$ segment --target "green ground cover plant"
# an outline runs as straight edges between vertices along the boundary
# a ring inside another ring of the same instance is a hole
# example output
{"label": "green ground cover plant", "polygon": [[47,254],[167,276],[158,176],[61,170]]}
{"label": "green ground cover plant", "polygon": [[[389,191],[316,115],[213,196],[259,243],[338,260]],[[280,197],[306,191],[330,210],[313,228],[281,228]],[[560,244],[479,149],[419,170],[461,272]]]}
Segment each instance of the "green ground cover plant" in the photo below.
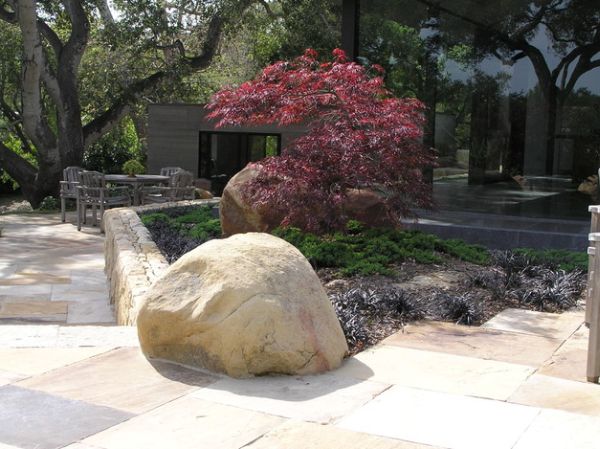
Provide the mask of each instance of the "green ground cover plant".
{"label": "green ground cover plant", "polygon": [[539,250],[528,248],[521,248],[513,250],[515,253],[522,255],[530,259],[533,264],[549,266],[569,272],[578,269],[586,272],[588,268],[588,256],[586,252],[579,252],[564,250],[546,249],[548,250]]}
{"label": "green ground cover plant", "polygon": [[[509,271],[522,269],[521,265],[535,265],[570,272],[577,270],[587,271],[587,257],[586,253],[563,250],[538,250],[527,248],[521,248],[508,253],[511,259],[501,264],[496,254],[492,259],[492,253],[483,246],[470,244],[458,239],[442,239],[433,235],[414,230],[390,229],[367,229],[359,222],[352,220],[347,223],[345,231],[320,236],[315,234],[304,232],[297,228],[277,228],[273,234],[287,241],[299,249],[315,268],[337,268],[343,276],[380,274],[385,275],[393,275],[393,265],[406,261],[412,261],[422,264],[439,264],[454,258],[479,265],[487,265],[493,262],[503,266]],[[189,239],[196,245],[221,235],[220,221],[213,213],[212,206],[175,208],[165,212],[146,213],[141,216],[142,222],[149,227],[168,228]],[[157,235],[158,240],[173,240],[173,236]]]}
{"label": "green ground cover plant", "polygon": [[472,263],[484,264],[489,261],[489,251],[481,246],[468,244],[459,240],[444,240],[432,235],[413,230],[389,229],[364,229],[359,223],[352,221],[347,225],[347,232],[319,236],[309,233],[305,233],[296,228],[277,228],[273,233],[296,246],[317,269],[327,267],[340,269],[341,274],[348,276],[357,274],[364,275],[381,274],[390,276],[393,272],[392,265],[408,260],[424,264],[442,263],[452,257]]}

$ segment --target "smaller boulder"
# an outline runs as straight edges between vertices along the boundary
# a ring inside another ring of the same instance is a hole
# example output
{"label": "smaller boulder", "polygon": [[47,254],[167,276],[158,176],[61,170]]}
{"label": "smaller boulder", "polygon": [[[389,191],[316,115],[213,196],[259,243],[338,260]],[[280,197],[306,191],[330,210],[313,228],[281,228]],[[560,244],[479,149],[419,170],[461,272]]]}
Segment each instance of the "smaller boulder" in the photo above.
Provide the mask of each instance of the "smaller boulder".
{"label": "smaller boulder", "polygon": [[209,191],[204,189],[199,188],[195,188],[195,195],[196,199],[211,199],[215,196]]}
{"label": "smaller boulder", "polygon": [[[253,232],[269,232],[278,227],[284,218],[281,214],[277,214],[274,209],[264,206],[258,207],[247,200],[243,193],[249,183],[256,179],[260,173],[261,167],[257,164],[251,164],[230,179],[223,192],[219,207],[222,232],[225,237],[240,233]],[[360,221],[368,227],[396,227],[400,226],[389,214],[385,205],[386,193],[374,189],[365,188],[361,189],[347,189],[346,198],[342,206],[348,218]]]}
{"label": "smaller boulder", "polygon": [[593,175],[582,181],[578,187],[578,192],[588,195],[594,199],[598,197],[599,188],[598,185],[598,176]]}
{"label": "smaller boulder", "polygon": [[348,217],[363,223],[368,227],[383,228],[392,228],[400,226],[389,214],[385,202],[385,193],[372,189],[364,188],[362,189],[348,189],[346,192],[346,198],[344,202],[344,208]]}
{"label": "smaller boulder", "polygon": [[273,230],[280,224],[283,217],[274,215],[268,208],[259,208],[248,201],[243,194],[249,182],[253,181],[260,173],[261,169],[260,165],[254,164],[250,164],[230,179],[225,188],[222,195],[219,207],[221,226],[224,237],[236,234],[250,232],[267,232]]}

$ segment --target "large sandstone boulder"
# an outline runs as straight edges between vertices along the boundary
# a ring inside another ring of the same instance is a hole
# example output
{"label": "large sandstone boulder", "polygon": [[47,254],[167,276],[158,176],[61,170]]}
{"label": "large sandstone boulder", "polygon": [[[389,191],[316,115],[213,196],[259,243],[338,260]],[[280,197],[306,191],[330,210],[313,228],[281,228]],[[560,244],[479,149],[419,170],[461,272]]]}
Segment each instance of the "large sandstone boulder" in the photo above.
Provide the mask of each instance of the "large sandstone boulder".
{"label": "large sandstone boulder", "polygon": [[[226,236],[248,232],[268,232],[279,226],[284,217],[274,213],[272,208],[265,207],[259,208],[247,201],[242,193],[246,187],[246,184],[256,178],[260,172],[260,165],[249,165],[233,177],[225,187],[219,207],[222,232]],[[399,225],[388,214],[384,203],[386,194],[373,189],[347,189],[345,202],[343,206],[349,218],[360,221],[370,227],[395,227]]]}
{"label": "large sandstone boulder", "polygon": [[147,356],[170,360],[227,374],[234,377],[243,377],[271,373],[294,374],[306,374],[323,372],[339,366],[348,348],[340,324],[317,276],[308,262],[297,249],[283,240],[267,234],[247,233],[220,240],[209,241],[183,256],[156,282],[143,300],[137,320],[138,332],[142,349]]}

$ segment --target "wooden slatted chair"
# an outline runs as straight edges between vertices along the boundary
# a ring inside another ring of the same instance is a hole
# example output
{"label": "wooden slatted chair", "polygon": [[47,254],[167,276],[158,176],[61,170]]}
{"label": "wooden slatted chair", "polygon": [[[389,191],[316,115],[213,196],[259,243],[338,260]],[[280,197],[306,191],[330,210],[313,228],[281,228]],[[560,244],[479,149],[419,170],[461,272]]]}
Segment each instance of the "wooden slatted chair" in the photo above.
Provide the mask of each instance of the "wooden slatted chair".
{"label": "wooden slatted chair", "polygon": [[194,179],[192,173],[184,170],[179,170],[171,176],[168,186],[164,187],[163,186],[145,187],[142,190],[142,204],[153,203],[161,203],[187,200],[191,200],[195,198],[195,187],[193,183]]}
{"label": "wooden slatted chair", "polygon": [[162,176],[167,176],[171,177],[173,175],[177,172],[183,170],[182,168],[178,167],[163,167],[162,169],[161,167],[160,174]]}
{"label": "wooden slatted chair", "polygon": [[112,187],[108,188],[103,174],[95,171],[84,171],[80,173],[80,184],[77,189],[78,193],[77,206],[78,230],[81,230],[81,223],[84,222],[88,207],[92,207],[93,226],[97,225],[97,209],[100,209],[100,219],[101,221],[105,209],[116,206],[131,206],[131,199],[128,186]]}
{"label": "wooden slatted chair", "polygon": [[69,199],[77,200],[77,187],[79,184],[79,176],[83,169],[83,168],[76,166],[71,166],[63,169],[63,181],[60,181],[61,218],[64,223],[66,220],[66,200]]}

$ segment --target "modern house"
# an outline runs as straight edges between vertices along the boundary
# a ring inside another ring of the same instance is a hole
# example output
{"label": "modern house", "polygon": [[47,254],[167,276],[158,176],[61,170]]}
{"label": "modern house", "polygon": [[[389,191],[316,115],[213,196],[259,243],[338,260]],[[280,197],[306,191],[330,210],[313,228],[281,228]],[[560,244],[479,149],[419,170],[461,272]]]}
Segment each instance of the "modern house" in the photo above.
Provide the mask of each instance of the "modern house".
{"label": "modern house", "polygon": [[290,127],[283,129],[273,126],[234,128],[230,127],[216,128],[214,121],[208,120],[203,105],[183,104],[158,104],[149,106],[149,114],[147,162],[149,172],[159,172],[161,167],[170,166],[180,166],[200,178],[211,179],[212,189],[217,195],[221,193],[227,181],[250,162],[260,160],[267,156],[280,154],[282,148],[302,132],[302,128]]}
{"label": "modern house", "polygon": [[[439,211],[424,214],[436,232],[467,237],[479,227],[479,242],[501,246],[545,245],[584,248],[588,217],[587,206],[600,200],[577,191],[579,183],[596,174],[600,165],[600,3],[596,0],[554,2],[455,0],[341,0],[342,46],[353,59],[366,64],[378,63],[385,68],[387,85],[396,95],[418,97],[427,107],[427,122],[424,142],[438,151],[439,165],[432,170],[431,183]],[[203,119],[202,107],[193,105],[156,105],[151,107],[148,146],[149,169],[154,170],[166,164],[179,164],[201,177],[213,177],[217,192],[223,182],[250,161],[279,150],[302,129],[282,130],[271,128],[215,130],[211,123]],[[504,228],[520,230],[499,240],[498,233]]]}

